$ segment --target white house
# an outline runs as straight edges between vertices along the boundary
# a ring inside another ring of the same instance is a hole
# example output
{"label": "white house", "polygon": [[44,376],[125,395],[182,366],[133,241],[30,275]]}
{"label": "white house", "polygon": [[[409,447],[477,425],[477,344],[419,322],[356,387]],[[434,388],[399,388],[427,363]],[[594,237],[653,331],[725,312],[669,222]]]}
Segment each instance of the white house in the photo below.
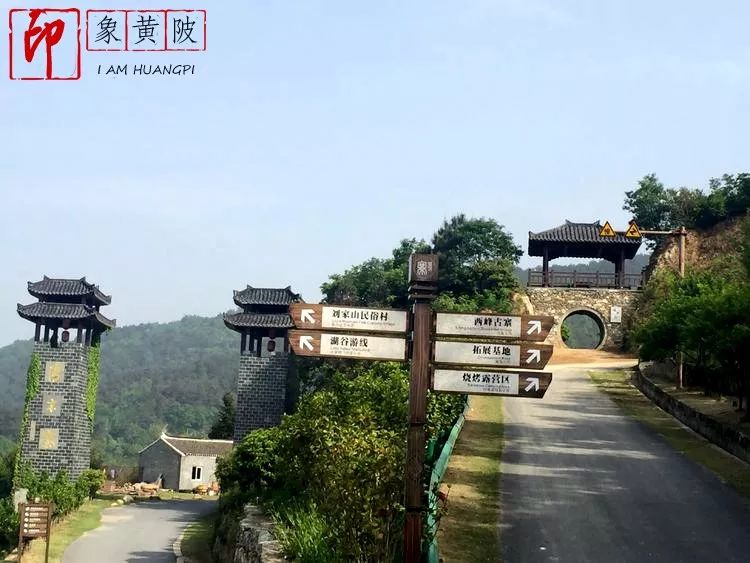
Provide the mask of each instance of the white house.
{"label": "white house", "polygon": [[174,437],[163,434],[159,438],[139,452],[139,459],[140,479],[144,482],[155,482],[161,475],[163,488],[174,490],[187,491],[194,489],[197,485],[207,485],[216,481],[215,471],[218,457],[228,454],[233,446],[233,442],[229,440],[220,440]]}

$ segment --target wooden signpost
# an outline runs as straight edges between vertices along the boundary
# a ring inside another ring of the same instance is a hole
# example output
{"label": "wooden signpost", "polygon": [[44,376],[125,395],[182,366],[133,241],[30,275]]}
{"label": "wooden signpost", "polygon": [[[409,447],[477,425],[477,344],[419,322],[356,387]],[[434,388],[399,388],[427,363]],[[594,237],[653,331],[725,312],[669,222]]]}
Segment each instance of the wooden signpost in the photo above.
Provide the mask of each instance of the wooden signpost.
{"label": "wooden signpost", "polygon": [[444,364],[457,364],[471,366],[511,367],[529,369],[543,369],[549,361],[553,352],[553,346],[536,344],[515,344],[483,342],[475,341],[470,342],[439,341],[435,342],[435,363]]}
{"label": "wooden signpost", "polygon": [[465,394],[498,395],[531,398],[543,398],[552,380],[552,374],[545,372],[516,372],[494,371],[481,371],[442,369],[435,369],[433,376],[433,390],[445,392]]}
{"label": "wooden signpost", "polygon": [[19,508],[20,521],[19,524],[19,545],[18,547],[19,559],[23,551],[24,540],[39,538],[45,538],[46,542],[45,563],[47,563],[49,556],[49,546],[52,514],[54,505],[51,503],[20,503]]}
{"label": "wooden signpost", "polygon": [[554,318],[549,316],[533,316],[529,315],[517,316],[481,314],[438,313],[436,317],[436,325],[435,332],[437,336],[470,336],[494,338],[510,338],[528,341],[544,341],[548,335],[554,323]]}
{"label": "wooden signpost", "polygon": [[[410,361],[409,416],[404,502],[406,510],[404,544],[405,563],[420,563],[422,554],[423,513],[426,505],[426,493],[422,480],[426,443],[425,428],[428,391],[467,394],[483,394],[542,399],[551,383],[552,373],[519,370],[542,370],[552,356],[553,346],[538,343],[546,339],[554,323],[553,317],[529,315],[522,316],[466,313],[433,313],[431,303],[437,295],[438,256],[429,254],[413,254],[409,261],[409,298],[413,305],[412,311],[331,305],[297,303],[290,305],[290,313],[296,329],[288,332],[290,346],[296,355],[367,360]],[[485,368],[516,368],[511,371]]]}
{"label": "wooden signpost", "polygon": [[294,330],[290,330],[288,334],[290,345],[295,354],[302,356],[314,356],[368,360],[406,361],[406,339],[365,334]]}

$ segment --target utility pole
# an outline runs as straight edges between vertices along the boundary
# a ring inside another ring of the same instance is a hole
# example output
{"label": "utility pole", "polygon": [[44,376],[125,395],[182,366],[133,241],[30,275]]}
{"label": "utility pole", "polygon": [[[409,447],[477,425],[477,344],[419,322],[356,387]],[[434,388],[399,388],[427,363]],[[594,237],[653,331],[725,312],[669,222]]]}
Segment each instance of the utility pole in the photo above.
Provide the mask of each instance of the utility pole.
{"label": "utility pole", "polygon": [[405,477],[405,505],[406,511],[404,541],[405,563],[420,563],[422,555],[423,512],[426,505],[423,481],[423,472],[426,442],[425,431],[427,394],[430,383],[430,367],[432,347],[431,337],[432,329],[432,310],[431,303],[436,297],[438,274],[438,255],[414,254],[409,259],[409,298],[413,302],[412,321],[412,346],[409,393],[409,424],[407,440],[407,455]]}
{"label": "utility pole", "polygon": [[[685,249],[686,243],[687,230],[683,225],[677,229],[669,231],[657,231],[641,230],[641,235],[659,235],[678,236],[678,271],[681,278],[684,278],[685,271],[686,253]],[[684,354],[681,350],[678,355],[677,378],[677,389],[683,388],[683,374]]]}

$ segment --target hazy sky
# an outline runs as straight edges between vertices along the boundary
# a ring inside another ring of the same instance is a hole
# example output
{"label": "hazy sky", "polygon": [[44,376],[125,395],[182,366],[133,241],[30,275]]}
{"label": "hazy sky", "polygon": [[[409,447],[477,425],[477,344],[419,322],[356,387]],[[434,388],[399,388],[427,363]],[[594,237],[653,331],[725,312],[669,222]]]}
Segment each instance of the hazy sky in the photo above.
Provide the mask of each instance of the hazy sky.
{"label": "hazy sky", "polygon": [[[8,41],[0,40],[0,240],[0,345],[33,335],[32,325],[16,316],[16,302],[32,302],[25,283],[43,276],[88,277],[114,298],[106,312],[121,324],[175,320],[186,314],[214,314],[232,307],[232,290],[246,286],[292,286],[309,301],[320,299],[319,286],[328,276],[372,256],[386,256],[402,237],[429,237],[443,220],[459,212],[498,219],[525,249],[527,233],[571,221],[612,220],[616,229],[627,225],[622,196],[645,174],[655,172],[668,185],[706,186],[708,178],[748,169],[750,111],[750,5],[746,2],[653,1],[471,0],[286,1],[154,2],[69,0],[65,6],[120,8],[207,8],[209,49],[203,53],[83,53],[83,79],[70,82],[20,82],[7,79]],[[97,77],[97,64],[159,64],[194,62],[195,77]],[[13,7],[39,7],[20,0]]]}

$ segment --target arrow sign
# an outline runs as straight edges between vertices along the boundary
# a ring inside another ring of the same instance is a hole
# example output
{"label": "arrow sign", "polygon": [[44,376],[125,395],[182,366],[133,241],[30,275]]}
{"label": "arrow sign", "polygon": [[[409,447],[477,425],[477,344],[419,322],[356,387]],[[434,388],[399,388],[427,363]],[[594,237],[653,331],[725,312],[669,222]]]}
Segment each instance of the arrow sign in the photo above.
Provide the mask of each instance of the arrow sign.
{"label": "arrow sign", "polygon": [[551,384],[553,374],[545,372],[526,373],[522,372],[485,371],[434,369],[432,390],[443,392],[467,394],[496,395],[530,398],[542,398]]}
{"label": "arrow sign", "polygon": [[539,363],[541,360],[541,349],[527,349],[528,356],[525,362],[526,364]]}
{"label": "arrow sign", "polygon": [[290,313],[296,328],[305,329],[323,329],[391,333],[405,333],[407,329],[407,311],[391,309],[381,309],[298,303],[290,304]]}
{"label": "arrow sign", "polygon": [[518,316],[464,313],[437,313],[435,324],[435,331],[437,336],[471,336],[491,338],[514,339],[528,341],[544,341],[548,335],[555,321],[553,317],[528,315]]}
{"label": "arrow sign", "polygon": [[435,346],[435,352],[434,359],[436,363],[502,367],[522,367],[526,369],[543,369],[551,358],[554,346],[535,344],[511,344],[480,342],[470,342],[436,341]]}
{"label": "arrow sign", "polygon": [[361,334],[326,333],[318,331],[289,330],[288,336],[291,347],[295,354],[302,356],[314,356],[344,358],[368,360],[406,361],[406,338],[399,338]]}

